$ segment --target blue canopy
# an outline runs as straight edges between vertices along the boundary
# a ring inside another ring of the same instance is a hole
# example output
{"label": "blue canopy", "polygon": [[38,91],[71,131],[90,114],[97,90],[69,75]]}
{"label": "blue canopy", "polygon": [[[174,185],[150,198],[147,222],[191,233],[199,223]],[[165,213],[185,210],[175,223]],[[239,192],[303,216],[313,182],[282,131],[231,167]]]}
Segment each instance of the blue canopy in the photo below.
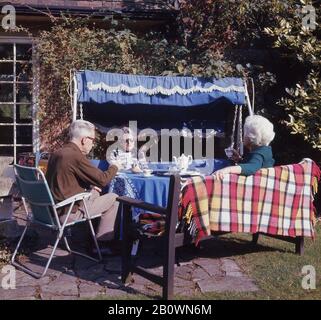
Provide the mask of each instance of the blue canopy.
{"label": "blue canopy", "polygon": [[78,102],[83,103],[130,105],[134,104],[143,105],[165,106],[188,107],[210,104],[220,99],[227,99],[230,103],[241,105],[245,104],[245,94],[244,81],[240,78],[207,79],[198,77],[180,77],[131,75],[91,71],[82,71],[76,73],[78,92]]}

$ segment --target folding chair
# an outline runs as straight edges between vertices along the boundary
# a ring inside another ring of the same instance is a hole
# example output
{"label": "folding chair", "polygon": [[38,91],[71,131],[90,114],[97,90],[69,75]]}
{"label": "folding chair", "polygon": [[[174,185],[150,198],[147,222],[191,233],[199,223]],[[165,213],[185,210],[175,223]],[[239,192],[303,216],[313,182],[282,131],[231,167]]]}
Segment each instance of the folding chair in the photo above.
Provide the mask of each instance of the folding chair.
{"label": "folding chair", "polygon": [[[167,207],[161,207],[124,196],[116,199],[120,202],[123,214],[123,239],[122,262],[122,272],[121,277],[123,283],[129,282],[132,274],[136,273],[145,278],[161,286],[163,291],[162,293],[163,299],[173,299],[175,253],[175,249],[185,244],[184,232],[176,232],[178,216],[178,207],[180,191],[180,175],[171,175],[170,182]],[[133,263],[132,252],[133,243],[138,239],[142,240],[149,237],[139,233],[137,224],[133,223],[131,210],[133,207],[142,209],[150,212],[154,212],[166,215],[165,222],[165,230],[164,234],[160,236],[162,238],[164,247],[163,270],[163,275],[161,276],[154,274],[146,269]]]}
{"label": "folding chair", "polygon": [[[54,200],[43,172],[37,168],[33,167],[27,167],[19,165],[14,165],[16,180],[17,185],[21,193],[23,203],[27,216],[27,222],[13,255],[11,261],[12,265],[16,266],[31,275],[37,278],[43,277],[46,273],[53,257],[59,242],[63,237],[67,250],[71,253],[79,255],[97,262],[102,260],[101,252],[97,241],[91,220],[101,215],[90,216],[87,207],[85,200],[89,198],[90,192],[79,193],[57,204]],[[47,228],[57,233],[57,237],[54,244],[52,251],[42,274],[36,273],[30,270],[21,264],[16,262],[15,258],[21,244],[28,228],[34,224]],[[71,250],[65,232],[66,227],[70,227],[76,224],[84,221],[88,221],[90,229],[98,254],[98,259],[77,251]],[[76,221],[68,222],[69,217],[76,202],[83,202],[85,217]],[[56,210],[69,206],[65,221],[61,224]],[[28,203],[31,209],[31,214],[28,213],[28,209],[26,203]]]}

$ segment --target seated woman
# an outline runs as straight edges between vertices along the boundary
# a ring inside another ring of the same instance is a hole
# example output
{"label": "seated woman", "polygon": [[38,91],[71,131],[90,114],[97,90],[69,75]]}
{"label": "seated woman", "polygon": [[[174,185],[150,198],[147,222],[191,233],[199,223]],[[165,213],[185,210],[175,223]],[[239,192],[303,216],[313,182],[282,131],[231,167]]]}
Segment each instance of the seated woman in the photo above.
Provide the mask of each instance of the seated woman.
{"label": "seated woman", "polygon": [[236,165],[223,168],[213,173],[216,179],[223,179],[225,174],[233,173],[247,176],[255,174],[255,172],[262,168],[272,167],[275,161],[274,161],[271,147],[269,145],[274,138],[275,134],[273,124],[269,120],[262,116],[258,115],[253,115],[246,118],[244,126],[244,145],[249,151],[243,160],[236,152],[234,159],[237,163]]}
{"label": "seated woman", "polygon": [[133,172],[141,172],[142,170],[138,167],[138,162],[146,162],[145,156],[143,152],[138,152],[138,156],[136,155],[135,142],[134,136],[128,127],[121,128],[124,132],[121,138],[121,146],[114,151],[107,160],[111,163],[115,162],[120,162],[125,170],[130,170],[131,168]]}

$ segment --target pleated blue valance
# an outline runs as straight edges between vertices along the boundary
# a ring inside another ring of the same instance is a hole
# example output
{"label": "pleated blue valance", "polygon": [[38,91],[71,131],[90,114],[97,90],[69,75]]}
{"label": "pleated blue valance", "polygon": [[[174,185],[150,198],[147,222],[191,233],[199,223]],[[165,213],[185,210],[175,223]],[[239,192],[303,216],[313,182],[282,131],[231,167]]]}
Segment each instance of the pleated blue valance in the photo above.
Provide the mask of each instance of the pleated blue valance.
{"label": "pleated blue valance", "polygon": [[245,91],[243,79],[239,78],[208,79],[197,77],[180,77],[131,75],[91,71],[82,71],[76,73],[78,92],[78,102],[85,103],[92,103],[105,104],[109,103],[121,105],[129,105],[133,104],[144,105],[167,106],[188,107],[213,103],[219,99],[225,98],[233,104],[241,105],[245,104]]}

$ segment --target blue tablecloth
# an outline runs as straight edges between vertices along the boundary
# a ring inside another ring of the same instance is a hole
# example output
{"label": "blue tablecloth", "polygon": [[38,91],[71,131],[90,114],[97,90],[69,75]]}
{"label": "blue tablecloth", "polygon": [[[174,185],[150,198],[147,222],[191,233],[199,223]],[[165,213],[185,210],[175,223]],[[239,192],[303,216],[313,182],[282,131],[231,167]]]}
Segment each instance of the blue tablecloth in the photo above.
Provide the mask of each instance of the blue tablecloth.
{"label": "blue tablecloth", "polygon": [[[117,194],[120,196],[126,196],[137,199],[157,205],[165,207],[167,205],[167,201],[170,177],[161,177],[153,175],[149,177],[145,177],[141,174],[125,173],[119,173],[111,182],[109,186],[109,191]],[[139,215],[142,210],[138,208],[133,208],[132,215],[133,218]],[[119,229],[119,236],[122,240],[123,226],[122,217],[121,217]]]}
{"label": "blue tablecloth", "polygon": [[[193,160],[191,164],[189,165],[188,170],[194,171],[198,171],[200,174],[205,175],[209,175],[213,173],[215,171],[232,164],[230,160],[222,159],[201,159],[199,160]],[[149,168],[155,170],[163,170],[167,171],[175,165],[173,162],[164,162],[160,163],[157,162],[153,163],[149,163]]]}
{"label": "blue tablecloth", "polygon": [[141,174],[125,173],[120,173],[111,182],[109,187],[109,191],[117,194],[120,196],[127,196],[157,205],[166,207],[167,203],[167,199],[169,186],[169,177],[163,176],[157,176],[153,175],[149,177],[146,177]]}
{"label": "blue tablecloth", "polygon": [[[113,180],[103,191],[104,193],[109,192],[113,192],[121,196],[127,196],[161,206],[166,206],[169,184],[169,177],[152,175],[151,177],[145,177],[141,174],[125,173],[119,173]],[[229,160],[219,159],[209,159],[205,160],[194,160],[192,164],[189,166],[189,170],[195,170],[204,175],[208,175],[217,170],[230,164]],[[149,168],[156,171],[166,171],[175,164],[171,162],[164,162],[162,163],[149,163]],[[109,167],[107,160],[90,160],[94,165],[104,171]]]}
{"label": "blue tablecloth", "polygon": [[[214,172],[215,171],[232,164],[230,160],[224,159],[204,159],[199,160],[193,160],[192,164],[190,165],[188,169],[191,170],[196,170],[203,174],[208,175]],[[173,162],[150,162],[148,165],[151,169],[156,170],[167,170],[175,165],[174,164]],[[108,169],[109,163],[105,160],[100,160],[94,159],[90,161],[93,165],[104,171]]]}
{"label": "blue tablecloth", "polygon": [[[111,182],[109,186],[107,186],[103,189],[103,193],[112,192],[120,196],[126,196],[160,206],[164,207],[167,205],[167,201],[169,185],[170,180],[168,176],[161,176],[153,175],[149,177],[146,177],[141,174],[127,173],[119,173]],[[194,160],[189,169],[198,171],[204,175],[210,174],[214,171],[230,164],[227,160],[215,159],[209,159],[207,160]],[[167,171],[174,164],[169,162],[167,163],[149,163],[149,168],[155,171]],[[108,168],[109,165],[107,161],[103,160],[92,160],[92,162],[95,166],[104,171]],[[135,208],[132,213],[134,217],[138,215],[141,210],[137,208]],[[119,228],[119,232],[120,240],[122,237],[122,217]]]}

